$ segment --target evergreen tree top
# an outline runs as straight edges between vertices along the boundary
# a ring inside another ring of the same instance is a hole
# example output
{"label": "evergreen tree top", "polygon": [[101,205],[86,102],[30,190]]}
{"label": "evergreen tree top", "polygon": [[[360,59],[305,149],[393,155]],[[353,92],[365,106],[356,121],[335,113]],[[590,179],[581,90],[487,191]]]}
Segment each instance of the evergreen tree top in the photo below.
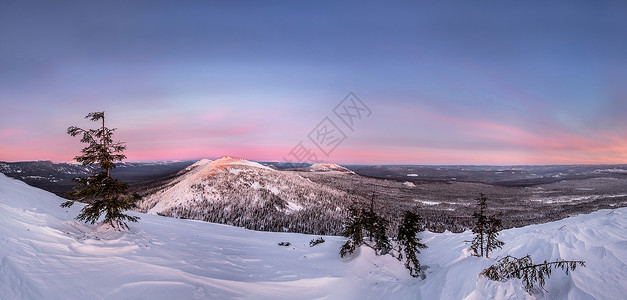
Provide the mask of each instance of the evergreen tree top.
{"label": "evergreen tree top", "polygon": [[478,206],[479,206],[481,212],[487,209],[487,197],[482,193],[480,193],[480,195],[477,199],[476,197],[477,205]]}
{"label": "evergreen tree top", "polygon": [[82,154],[75,157],[76,161],[84,165],[99,165],[101,169],[107,171],[107,175],[111,169],[115,168],[115,162],[124,160],[127,157],[122,153],[126,148],[123,142],[117,141],[113,141],[112,136],[117,128],[109,128],[105,127],[105,112],[91,112],[84,118],[94,122],[102,120],[102,126],[96,129],[85,129],[74,126],[70,126],[67,130],[68,135],[75,136],[82,135],[80,142],[88,144],[81,151]]}

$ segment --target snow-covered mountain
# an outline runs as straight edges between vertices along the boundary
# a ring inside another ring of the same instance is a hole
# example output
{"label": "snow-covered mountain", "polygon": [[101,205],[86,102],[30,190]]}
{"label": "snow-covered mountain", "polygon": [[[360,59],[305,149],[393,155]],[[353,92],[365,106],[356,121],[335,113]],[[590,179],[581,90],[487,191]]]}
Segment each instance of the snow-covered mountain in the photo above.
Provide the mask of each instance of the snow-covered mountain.
{"label": "snow-covered mountain", "polygon": [[344,167],[334,163],[315,163],[309,167],[303,168],[303,170],[313,172],[328,172],[333,171],[352,174],[356,174],[354,172]]}
{"label": "snow-covered mountain", "polygon": [[140,211],[168,216],[201,220],[239,226],[257,230],[283,231],[324,234],[338,234],[348,206],[361,198],[313,182],[294,173],[279,171],[249,160],[224,157],[216,160],[203,159],[184,169],[173,178],[164,184],[162,189],[148,195],[138,204]]}
{"label": "snow-covered mountain", "polygon": [[93,168],[74,163],[54,163],[50,161],[37,161],[15,162],[0,162],[0,172],[7,175],[24,174],[31,176],[35,176],[36,175],[44,177],[44,176],[51,177],[50,179],[55,179],[54,175],[67,175],[76,177],[89,175],[95,170]]}
{"label": "snow-covered mountain", "polygon": [[[131,223],[129,232],[118,232],[103,226],[87,226],[72,219],[84,205],[79,203],[69,209],[58,206],[66,200],[0,174],[0,299],[395,299],[623,299],[627,292],[627,208],[600,211],[549,223],[502,231],[500,238],[506,244],[488,259],[469,256],[465,241],[471,239],[471,233],[425,233],[421,236],[428,246],[418,257],[426,270],[426,279],[411,278],[402,263],[390,256],[375,256],[370,248],[362,247],[349,259],[340,259],[338,251],[345,238],[325,235],[325,243],[312,247],[307,243],[319,236],[288,233],[258,232],[229,226],[136,213],[141,219],[139,223]],[[579,268],[568,276],[556,269],[544,286],[547,291],[533,296],[526,294],[520,280],[496,282],[477,275],[485,268],[495,262],[495,258],[507,254],[518,256],[530,254],[535,261],[563,259],[581,259],[586,261],[586,267]],[[289,247],[278,246],[277,242],[291,242]]]}
{"label": "snow-covered mountain", "polygon": [[[75,162],[61,163],[56,163],[49,161],[0,162],[0,172],[6,175],[23,181],[31,185],[54,193],[63,197],[68,197],[67,193],[71,191],[76,184],[73,179],[79,177],[86,177],[91,175],[98,170],[98,166],[84,166]],[[174,173],[181,169],[190,165],[194,162],[188,161],[162,161],[158,162],[122,162],[116,163],[116,168],[111,171],[114,177],[128,183],[133,187],[133,185],[152,180]]]}

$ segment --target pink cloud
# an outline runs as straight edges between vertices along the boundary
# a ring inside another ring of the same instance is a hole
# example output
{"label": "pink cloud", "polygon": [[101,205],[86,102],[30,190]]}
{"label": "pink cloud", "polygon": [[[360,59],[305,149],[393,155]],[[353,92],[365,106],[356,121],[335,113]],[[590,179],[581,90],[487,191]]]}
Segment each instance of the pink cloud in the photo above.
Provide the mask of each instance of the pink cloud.
{"label": "pink cloud", "polygon": [[[442,143],[422,143],[410,137],[407,142],[399,143],[373,140],[365,134],[361,139],[352,136],[332,153],[330,157],[318,156],[322,160],[341,163],[404,164],[560,164],[583,163],[627,163],[627,136],[608,131],[590,132],[578,132],[548,121],[526,128],[488,119],[473,119],[456,117],[425,108],[390,107],[394,110],[400,110],[411,117],[416,126],[429,127],[429,139],[441,139]],[[291,128],[264,115],[248,117],[222,111],[209,113],[164,115],[149,117],[112,119],[111,127],[119,127],[116,138],[126,142],[128,147],[126,154],[131,161],[148,160],[193,159],[219,157],[226,155],[257,160],[283,160],[299,139],[306,139],[306,132],[301,136],[290,136],[283,133]],[[9,161],[47,159],[58,161],[68,161],[78,154],[83,145],[75,138],[69,137],[61,130],[55,129],[56,134],[30,133],[19,128],[2,128],[0,132],[0,159]],[[398,140],[404,136],[395,136]]]}
{"label": "pink cloud", "polygon": [[4,141],[4,140],[21,136],[25,135],[28,132],[24,130],[19,128],[2,128],[4,129],[0,129],[0,141]]}
{"label": "pink cloud", "polygon": [[[627,139],[623,136],[612,134],[606,132],[582,133],[567,129],[549,120],[528,128],[524,128],[491,121],[456,117],[440,113],[428,108],[398,107],[398,110],[415,117],[416,126],[429,127],[431,131],[436,132],[445,140],[450,140],[446,147],[439,147],[435,149],[420,149],[419,144],[406,153],[397,149],[393,151],[394,157],[407,162],[442,163],[464,163],[479,162],[483,164],[555,164],[588,163],[627,163],[626,150]],[[468,149],[469,141],[474,145],[472,149]],[[498,145],[498,149],[490,149],[494,145]],[[453,139],[461,139],[457,144]]]}

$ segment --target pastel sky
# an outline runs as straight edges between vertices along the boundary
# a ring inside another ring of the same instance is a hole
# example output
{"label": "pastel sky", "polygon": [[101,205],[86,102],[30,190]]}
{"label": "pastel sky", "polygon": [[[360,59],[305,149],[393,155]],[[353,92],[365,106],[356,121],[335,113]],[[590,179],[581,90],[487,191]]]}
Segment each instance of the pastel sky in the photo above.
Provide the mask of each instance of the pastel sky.
{"label": "pastel sky", "polygon": [[[265,161],[297,160],[293,151],[298,144],[316,154],[319,160],[343,163],[382,164],[544,164],[627,163],[627,1],[489,1],[416,1],[388,3],[321,1],[70,1],[1,1],[0,6],[0,161],[44,160],[71,161],[83,145],[65,133],[68,126],[92,127],[92,123],[82,118],[89,112],[105,110],[108,126],[118,128],[116,138],[126,142],[128,161],[216,158],[225,155]],[[354,119],[352,131],[332,110],[352,91],[371,112]],[[332,148],[317,147],[309,135],[326,117],[347,136]]]}

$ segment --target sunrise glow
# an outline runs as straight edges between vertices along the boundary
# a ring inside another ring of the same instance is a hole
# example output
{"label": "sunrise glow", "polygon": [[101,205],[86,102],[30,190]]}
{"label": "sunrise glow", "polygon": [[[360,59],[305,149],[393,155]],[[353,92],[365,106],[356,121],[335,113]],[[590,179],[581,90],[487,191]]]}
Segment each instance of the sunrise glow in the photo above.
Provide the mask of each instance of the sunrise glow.
{"label": "sunrise glow", "polygon": [[[47,160],[70,162],[82,145],[65,133],[68,126],[92,126],[83,117],[91,111],[106,111],[109,126],[118,128],[117,138],[127,143],[128,161],[216,158],[226,155],[264,161],[283,161],[301,140],[324,161],[361,164],[577,164],[627,163],[627,71],[624,4],[568,4],[578,9],[566,9],[559,2],[534,5],[505,4],[487,5],[430,3],[404,6],[334,5],[332,10],[316,3],[295,3],[283,6],[194,3],[186,6],[158,1],[147,6],[137,3],[101,3],[102,7],[80,3],[71,5],[11,3],[0,4],[0,161]],[[326,156],[307,136],[327,116],[347,137]],[[371,110],[350,128],[332,111],[351,91]]]}

